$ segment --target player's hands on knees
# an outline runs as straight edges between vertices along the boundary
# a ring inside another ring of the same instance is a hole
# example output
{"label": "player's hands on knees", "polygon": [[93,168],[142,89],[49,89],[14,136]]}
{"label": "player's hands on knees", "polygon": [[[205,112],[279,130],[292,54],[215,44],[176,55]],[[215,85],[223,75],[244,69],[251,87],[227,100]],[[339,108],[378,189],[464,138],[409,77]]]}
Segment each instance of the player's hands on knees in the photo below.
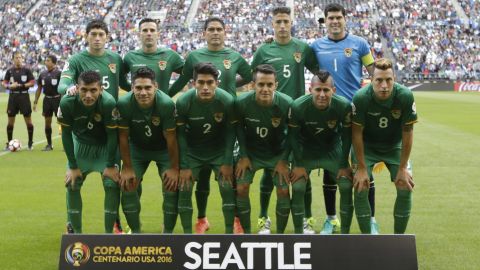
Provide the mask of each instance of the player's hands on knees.
{"label": "player's hands on knees", "polygon": [[77,94],[78,92],[76,85],[73,85],[69,87],[66,91],[66,95],[71,96],[73,96]]}
{"label": "player's hands on knees", "polygon": [[304,178],[307,180],[309,177],[307,173],[305,168],[303,167],[294,167],[290,175],[290,183],[292,183],[292,184],[299,180],[299,179]]}
{"label": "player's hands on knees", "polygon": [[367,170],[359,168],[356,172],[353,178],[353,185],[354,189],[358,192],[360,192],[364,190],[369,189],[370,185],[370,181]]}
{"label": "player's hands on knees", "polygon": [[407,189],[410,191],[412,191],[415,185],[413,178],[408,169],[404,168],[405,169],[399,169],[396,176],[395,181],[396,188],[397,187],[401,189]]}
{"label": "player's hands on knees", "polygon": [[103,177],[109,178],[113,180],[115,182],[119,183],[120,181],[120,174],[117,167],[115,166],[111,167],[106,167],[103,172]]}
{"label": "player's hands on knees", "polygon": [[345,167],[347,168],[342,168],[338,170],[337,177],[335,178],[339,179],[343,177],[347,178],[351,180],[353,179],[352,171],[351,167]]}
{"label": "player's hands on knees", "polygon": [[274,178],[277,174],[280,187],[285,181],[288,185],[289,183],[290,173],[289,169],[288,162],[284,161],[285,160],[280,160],[276,165],[274,169],[273,174]]}
{"label": "player's hands on knees", "polygon": [[222,165],[219,170],[219,181],[222,181],[222,187],[227,181],[232,187],[233,185],[233,167],[230,165]]}
{"label": "player's hands on knees", "polygon": [[70,185],[72,190],[75,189],[75,182],[80,179],[80,181],[83,177],[81,172],[80,169],[76,168],[78,169],[68,169],[66,173],[65,180],[65,184],[66,188],[69,184]]}
{"label": "player's hands on knees", "polygon": [[235,175],[236,179],[240,179],[243,178],[246,171],[247,170],[252,170],[252,167],[250,159],[247,157],[243,157],[245,158],[240,158],[236,165],[235,171]]}
{"label": "player's hands on knees", "polygon": [[137,186],[138,186],[139,182],[136,177],[134,170],[130,167],[124,166],[122,169],[120,176],[120,185],[122,190],[125,191],[130,192],[136,190]]}
{"label": "player's hands on knees", "polygon": [[171,168],[165,171],[162,176],[164,184],[164,187],[169,191],[176,191],[178,186],[179,178],[179,170]]}
{"label": "player's hands on knees", "polygon": [[191,189],[193,182],[193,177],[192,170],[190,169],[181,169],[179,173],[179,190],[182,191],[188,191]]}

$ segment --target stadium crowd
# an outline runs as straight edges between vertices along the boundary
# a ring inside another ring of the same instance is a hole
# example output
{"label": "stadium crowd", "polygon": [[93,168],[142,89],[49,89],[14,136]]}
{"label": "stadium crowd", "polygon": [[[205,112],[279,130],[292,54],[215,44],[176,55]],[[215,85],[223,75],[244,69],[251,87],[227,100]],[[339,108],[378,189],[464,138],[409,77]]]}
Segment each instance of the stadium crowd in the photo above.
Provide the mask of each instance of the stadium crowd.
{"label": "stadium crowd", "polygon": [[[480,5],[478,1],[466,0],[458,1],[469,19],[461,19],[449,0],[430,0],[395,2],[385,0],[368,2],[357,0],[355,1],[342,1],[347,10],[347,27],[349,32],[363,37],[368,40],[373,49],[375,57],[382,57],[386,48],[395,56],[397,71],[405,76],[459,79],[478,78],[480,73],[480,22],[479,15]],[[147,14],[147,10],[159,10],[164,9],[166,16],[162,23],[161,38],[162,45],[171,48],[184,56],[190,51],[204,46],[201,27],[206,18],[213,15],[220,15],[227,24],[227,36],[226,45],[239,51],[246,59],[250,59],[260,43],[264,42],[265,36],[272,34],[270,27],[271,21],[268,11],[275,4],[285,4],[285,1],[257,0],[242,1],[238,3],[234,1],[201,1],[191,26],[186,25],[186,18],[191,6],[191,0],[136,1],[123,1],[112,14],[110,22],[111,32],[111,41],[108,46],[122,55],[138,46],[136,34],[136,23]],[[0,8],[0,42],[3,46],[0,55],[0,75],[11,65],[12,53],[17,50],[26,51],[25,62],[36,75],[43,67],[42,61],[49,52],[59,56],[59,67],[72,53],[85,48],[83,33],[85,23],[94,18],[104,18],[115,4],[115,0],[89,1],[91,0],[46,1],[28,17],[26,15],[36,1],[26,1],[8,0],[3,2]],[[319,31],[317,19],[322,15],[321,9],[330,1],[311,2],[306,0],[295,2],[295,19],[294,36],[311,43],[317,38],[325,34],[322,26]],[[381,36],[386,40],[386,47],[382,47]],[[21,29],[14,31],[8,31],[21,25]]]}

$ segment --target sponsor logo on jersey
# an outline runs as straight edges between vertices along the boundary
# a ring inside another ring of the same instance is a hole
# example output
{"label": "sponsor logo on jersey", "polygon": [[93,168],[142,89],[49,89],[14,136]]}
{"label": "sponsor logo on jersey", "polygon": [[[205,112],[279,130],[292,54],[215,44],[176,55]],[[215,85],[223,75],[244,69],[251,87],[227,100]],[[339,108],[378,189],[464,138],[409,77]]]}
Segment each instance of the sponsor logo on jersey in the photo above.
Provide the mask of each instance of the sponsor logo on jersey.
{"label": "sponsor logo on jersey", "polygon": [[151,121],[154,126],[159,126],[160,124],[160,117],[158,116],[152,116]]}
{"label": "sponsor logo on jersey", "polygon": [[392,109],[391,112],[393,118],[395,119],[399,119],[401,115],[401,110],[397,109]]}
{"label": "sponsor logo on jersey", "polygon": [[295,52],[293,55],[296,62],[299,63],[301,62],[302,57],[302,53],[300,52]]}
{"label": "sponsor logo on jersey", "polygon": [[273,117],[271,120],[272,122],[272,126],[276,128],[280,125],[281,121],[281,118],[277,118]]}
{"label": "sponsor logo on jersey", "polygon": [[344,51],[345,56],[347,57],[351,57],[352,55],[353,49],[351,48],[345,48]]}
{"label": "sponsor logo on jersey", "polygon": [[112,63],[108,65],[109,68],[112,73],[116,73],[116,64],[114,63]]}
{"label": "sponsor logo on jersey", "polygon": [[336,126],[337,122],[337,120],[335,119],[333,120],[329,120],[328,119],[327,124],[330,129],[332,129]]}
{"label": "sponsor logo on jersey", "polygon": [[26,82],[27,80],[27,75],[21,75],[21,80],[22,82]]}
{"label": "sponsor logo on jersey", "polygon": [[100,122],[102,119],[102,118],[101,114],[97,113],[94,115],[94,119],[96,122]]}
{"label": "sponsor logo on jersey", "polygon": [[42,85],[45,85],[45,81],[46,80],[42,79]]}
{"label": "sponsor logo on jersey", "polygon": [[78,267],[82,265],[83,264],[87,263],[90,258],[90,248],[86,245],[80,242],[76,242],[70,245],[69,245],[65,251],[65,258],[66,262],[76,267]]}
{"label": "sponsor logo on jersey", "polygon": [[225,113],[219,112],[218,113],[214,113],[214,117],[215,121],[219,123],[222,122],[224,114]]}
{"label": "sponsor logo on jersey", "polygon": [[51,82],[51,84],[55,86],[56,84],[57,86],[57,81],[58,83],[57,79],[52,79]]}
{"label": "sponsor logo on jersey", "polygon": [[367,114],[374,116],[378,116],[382,113],[378,112],[367,112]]}
{"label": "sponsor logo on jersey", "polygon": [[223,60],[223,62],[225,69],[229,70],[231,67],[231,60],[227,59]]}
{"label": "sponsor logo on jersey", "polygon": [[164,71],[165,70],[167,65],[167,61],[162,60],[158,62],[158,67],[159,65],[160,70]]}
{"label": "sponsor logo on jersey", "polygon": [[112,120],[116,121],[117,120],[121,119],[121,116],[119,110],[116,108],[115,107],[112,111]]}

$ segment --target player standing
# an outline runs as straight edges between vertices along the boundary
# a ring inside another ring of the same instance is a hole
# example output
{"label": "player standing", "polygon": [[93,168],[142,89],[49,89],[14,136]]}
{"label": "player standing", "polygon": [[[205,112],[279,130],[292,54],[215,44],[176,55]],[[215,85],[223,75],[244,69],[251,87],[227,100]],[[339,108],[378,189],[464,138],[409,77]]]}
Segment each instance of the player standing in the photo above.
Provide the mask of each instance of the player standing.
{"label": "player standing", "polygon": [[[278,80],[278,86],[277,91],[286,94],[295,100],[297,98],[305,94],[305,77],[304,79],[305,67],[314,74],[318,69],[318,64],[312,50],[307,43],[295,38],[291,34],[292,28],[291,9],[288,7],[275,7],[272,12],[273,17],[272,24],[274,31],[274,42],[263,44],[255,53],[251,64],[252,69],[261,64],[270,64],[275,68]],[[273,186],[272,173],[269,169],[264,171],[260,184],[260,203],[261,209],[258,221],[258,225],[260,229],[259,233],[270,233],[270,220],[268,216],[268,207]],[[306,203],[306,217],[311,218],[311,185],[309,181],[307,184]],[[305,233],[315,233],[311,227],[313,223],[313,218],[305,221]]]}
{"label": "player standing", "polygon": [[[319,64],[320,68],[328,71],[334,79],[336,91],[337,95],[344,97],[351,101],[354,94],[361,87],[362,73],[363,66],[365,66],[371,75],[373,70],[372,64],[374,60],[371,54],[370,47],[366,40],[358,36],[351,34],[346,31],[346,12],[344,7],[339,4],[333,3],[327,5],[324,10],[326,29],[327,27],[327,36],[317,39],[311,46],[314,51]],[[336,217],[335,201],[337,186],[333,185],[324,185],[325,202],[327,211],[327,217],[323,226],[322,233],[330,234],[339,230],[340,223]],[[343,205],[350,205],[349,209],[340,212],[342,222],[341,227],[342,233],[349,233],[353,214],[353,203],[351,199]],[[375,190],[373,181],[369,192],[370,203],[372,207],[372,217],[374,216],[375,196]],[[339,191],[344,193],[341,197],[345,200],[352,197],[352,189],[347,188]],[[328,171],[324,173],[324,181],[327,181],[330,176]],[[377,226],[373,217],[372,220],[373,230],[377,230]]]}
{"label": "player standing", "polygon": [[[329,178],[323,184],[331,186],[336,184],[338,180],[340,186],[344,181],[351,182],[347,178],[351,178],[351,171],[348,161],[348,157],[351,146],[351,107],[349,102],[344,98],[335,94],[335,88],[333,80],[328,71],[320,70],[312,79],[310,89],[311,94],[301,97],[294,101],[291,107],[289,138],[294,156],[292,175],[292,202],[291,207],[295,230],[295,233],[303,233],[304,199],[306,188],[306,183],[311,170],[321,168],[329,172]],[[321,234],[328,234],[322,231]]]}
{"label": "player standing", "polygon": [[253,77],[254,91],[250,92],[239,97],[235,103],[235,113],[238,121],[237,128],[237,136],[240,148],[239,157],[235,170],[237,187],[237,210],[243,227],[246,233],[251,233],[250,215],[251,209],[249,195],[249,190],[256,171],[262,169],[271,171],[273,175],[273,181],[277,189],[277,202],[276,209],[277,233],[283,233],[287,224],[290,211],[289,178],[289,166],[288,157],[290,153],[290,148],[287,142],[288,116],[290,105],[293,101],[288,95],[276,91],[277,85],[275,69],[270,65],[257,65],[253,71]]}
{"label": "player standing", "polygon": [[[236,98],[236,88],[251,81],[251,71],[250,67],[243,57],[237,52],[225,46],[225,24],[222,19],[215,17],[210,17],[205,21],[203,35],[207,43],[207,47],[195,50],[189,53],[186,58],[184,67],[180,76],[171,87],[168,94],[172,97],[178,93],[189,81],[193,76],[195,65],[201,62],[209,62],[213,64],[219,72],[218,81],[218,87],[226,91]],[[209,223],[206,214],[206,210],[210,187],[209,188],[211,170],[202,169],[200,173],[195,194],[197,203],[198,213],[195,229],[196,233],[202,233],[209,229]],[[235,233],[241,232],[238,219],[235,219]],[[237,82],[237,73],[241,78]]]}
{"label": "player standing", "polygon": [[153,70],[156,76],[155,78],[159,89],[166,93],[168,92],[170,79],[173,72],[177,73],[181,73],[183,65],[183,60],[179,54],[172,50],[167,48],[159,48],[157,43],[160,36],[158,30],[158,26],[156,21],[150,18],[144,18],[138,23],[139,32],[138,36],[141,43],[141,48],[127,53],[124,58],[125,72],[129,72],[133,73],[140,68],[147,67]]}
{"label": "player standing", "polygon": [[107,92],[103,90],[101,85],[102,77],[96,71],[85,71],[78,76],[77,95],[63,97],[60,103],[60,108],[57,115],[59,123],[62,127],[62,142],[68,161],[65,182],[67,189],[67,209],[69,224],[68,228],[74,233],[82,233],[82,207],[81,188],[88,174],[92,172],[98,172],[102,174],[102,181],[105,192],[104,205],[104,225],[106,233],[112,233],[114,224],[117,217],[120,198],[119,178],[117,166],[119,162],[116,157],[118,143],[117,136],[115,114],[115,99]]}
{"label": "player standing", "polygon": [[408,162],[413,142],[413,124],[417,122],[417,114],[413,95],[410,89],[395,82],[395,78],[392,63],[389,59],[382,58],[375,61],[372,82],[357,92],[353,99],[353,113],[352,142],[356,158],[354,162],[357,168],[353,181],[355,192],[355,210],[361,233],[371,233],[370,206],[367,197],[367,191],[371,180],[373,165],[378,162],[384,162],[390,173],[390,179],[394,182],[397,192],[394,210],[394,233],[401,234],[405,232],[409,218],[412,204],[412,192],[414,184]]}
{"label": "player standing", "polygon": [[6,71],[2,84],[6,89],[10,90],[7,108],[8,123],[7,124],[7,136],[8,140],[6,144],[5,150],[8,151],[8,142],[13,139],[13,133],[16,115],[19,111],[23,114],[28,133],[28,149],[33,150],[33,136],[34,128],[31,117],[32,108],[28,91],[29,88],[34,86],[35,81],[31,70],[23,66],[23,57],[21,52],[18,51],[13,54],[13,67]]}
{"label": "player standing", "polygon": [[122,197],[122,208],[133,233],[141,232],[139,219],[140,205],[139,195],[136,190],[139,180],[142,179],[151,161],[155,161],[163,184],[163,203],[164,233],[172,233],[177,219],[177,206],[178,194],[176,189],[178,180],[179,166],[179,158],[176,134],[175,111],[175,105],[168,95],[157,89],[156,74],[148,66],[135,70],[132,76],[132,91],[120,97],[117,106],[119,113],[118,125],[120,150],[123,163],[121,175],[121,182],[123,190]]}
{"label": "player standing", "polygon": [[193,181],[200,181],[199,174],[202,169],[214,170],[222,199],[222,208],[225,225],[225,233],[233,233],[233,229],[235,205],[235,191],[233,187],[233,149],[235,140],[234,119],[234,99],[232,95],[218,87],[219,72],[212,63],[200,63],[195,66],[193,75],[194,87],[179,97],[176,103],[178,141],[180,149],[180,173],[178,210],[185,233],[192,233],[192,197]]}
{"label": "player standing", "polygon": [[52,139],[51,137],[52,133],[52,128],[51,126],[53,113],[56,117],[61,97],[57,90],[60,81],[61,71],[56,67],[57,60],[56,56],[52,55],[48,55],[45,60],[45,65],[47,69],[40,74],[37,80],[37,89],[36,93],[33,107],[33,111],[36,111],[37,104],[41,93],[42,89],[45,96],[43,100],[43,105],[42,114],[45,119],[45,133],[47,141],[47,145],[41,151],[49,151],[53,150]]}

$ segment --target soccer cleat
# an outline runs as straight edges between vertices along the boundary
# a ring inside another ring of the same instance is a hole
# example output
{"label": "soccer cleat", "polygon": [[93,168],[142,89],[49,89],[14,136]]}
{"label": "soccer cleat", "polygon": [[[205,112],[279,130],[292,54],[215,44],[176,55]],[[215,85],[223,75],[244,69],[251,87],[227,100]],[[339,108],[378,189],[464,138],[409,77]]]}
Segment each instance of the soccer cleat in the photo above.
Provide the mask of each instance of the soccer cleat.
{"label": "soccer cleat", "polygon": [[117,219],[114,224],[113,231],[114,234],[123,234],[123,230],[119,219]]}
{"label": "soccer cleat", "polygon": [[371,234],[374,235],[378,235],[379,233],[379,227],[376,221],[372,220],[371,223]]}
{"label": "soccer cleat", "polygon": [[5,148],[2,150],[6,151],[10,151],[9,147],[9,143],[7,141]]}
{"label": "soccer cleat", "polygon": [[203,217],[205,218],[198,218],[196,223],[195,226],[195,233],[198,234],[203,234],[207,231],[208,231],[210,226],[208,221],[207,217]]}
{"label": "soccer cleat", "polygon": [[335,232],[339,232],[340,230],[340,222],[338,218],[334,219],[329,219],[327,218],[324,223],[323,226],[322,230],[320,232],[321,235],[327,235],[332,234]]}
{"label": "soccer cleat", "polygon": [[52,151],[53,150],[53,146],[51,145],[47,145],[40,151]]}
{"label": "soccer cleat", "polygon": [[34,150],[33,149],[33,142],[31,141],[29,142],[28,143],[28,148],[26,148],[30,151]]}
{"label": "soccer cleat", "polygon": [[267,218],[263,217],[258,219],[258,226],[259,230],[258,234],[270,234],[271,232],[271,228],[270,230],[271,225],[271,221],[269,217]]}
{"label": "soccer cleat", "polygon": [[234,222],[234,234],[244,234],[244,230],[242,226],[239,218],[237,217],[235,217]]}
{"label": "soccer cleat", "polygon": [[308,218],[304,218],[303,223],[303,234],[315,234],[313,227],[316,222],[316,220],[312,217]]}
{"label": "soccer cleat", "polygon": [[74,230],[72,224],[69,222],[67,222],[66,227],[66,234],[74,234]]}

